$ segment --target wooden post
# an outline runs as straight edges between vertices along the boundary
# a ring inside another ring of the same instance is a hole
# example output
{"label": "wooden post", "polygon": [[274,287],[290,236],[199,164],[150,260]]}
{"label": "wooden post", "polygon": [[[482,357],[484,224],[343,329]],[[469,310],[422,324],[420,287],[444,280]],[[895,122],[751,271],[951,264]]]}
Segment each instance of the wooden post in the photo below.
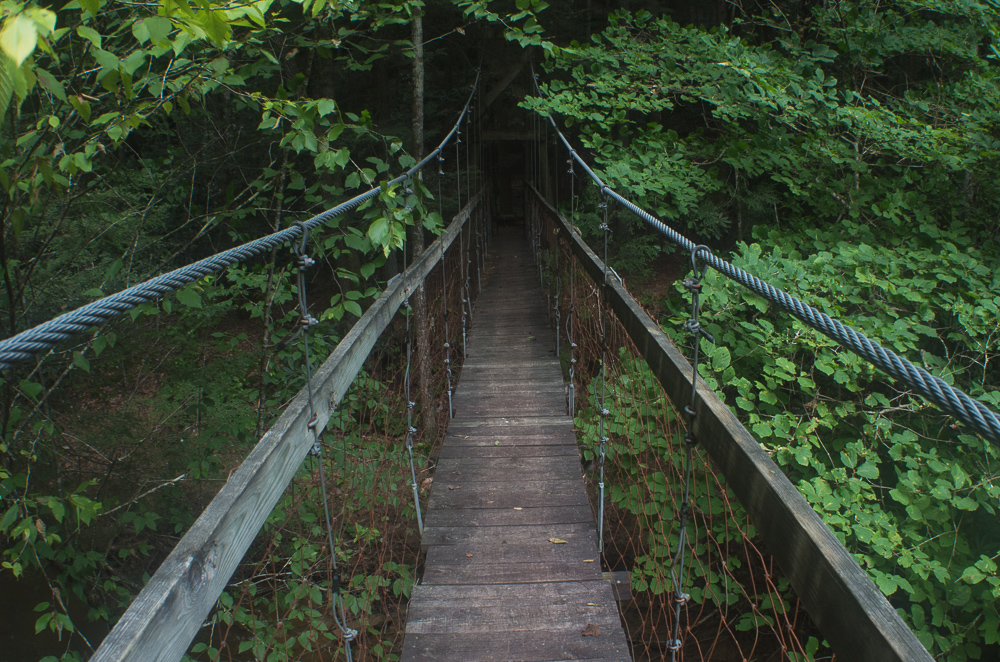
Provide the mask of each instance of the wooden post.
{"label": "wooden post", "polygon": [[[261,528],[312,446],[312,435],[307,426],[310,417],[305,387],[235,472],[160,567],[92,657],[91,662],[175,662],[183,656]],[[393,283],[359,320],[314,375],[312,385],[319,430],[323,430],[335,407],[339,404],[384,329],[388,326],[402,302],[414,293],[447,250],[484,196],[482,191],[471,200],[442,235]]]}
{"label": "wooden post", "polygon": [[[719,397],[699,380],[695,405],[694,433],[748,513],[762,539],[783,570],[813,620],[839,657],[855,662],[929,662],[933,659],[879,590],[791,482]],[[617,279],[611,278],[606,289],[608,303],[671,400],[676,403],[690,402],[692,366]],[[604,265],[573,228],[532,185],[531,190],[557,222],[583,268],[595,282],[604,282]]]}

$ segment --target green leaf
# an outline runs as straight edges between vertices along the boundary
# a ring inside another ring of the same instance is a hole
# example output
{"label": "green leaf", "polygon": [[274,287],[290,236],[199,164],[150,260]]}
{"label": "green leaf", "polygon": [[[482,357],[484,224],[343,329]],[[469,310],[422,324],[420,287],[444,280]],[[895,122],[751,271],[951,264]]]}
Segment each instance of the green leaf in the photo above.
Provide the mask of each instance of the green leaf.
{"label": "green leaf", "polygon": [[100,0],[79,0],[80,7],[85,11],[96,17],[100,9],[101,4]]}
{"label": "green leaf", "polygon": [[343,305],[345,310],[351,313],[360,318],[362,315],[362,310],[359,304],[353,301],[345,301]]}
{"label": "green leaf", "polygon": [[19,67],[33,52],[37,44],[38,33],[35,22],[22,13],[8,18],[5,22],[3,28],[0,32],[0,49]]}
{"label": "green leaf", "polygon": [[25,380],[21,380],[20,385],[22,392],[30,398],[34,400],[44,391],[44,387],[42,384]]}
{"label": "green leaf", "polygon": [[719,371],[723,370],[729,366],[731,362],[731,357],[730,350],[726,347],[719,347],[714,352],[712,358],[712,370]]}
{"label": "green leaf", "polygon": [[79,26],[76,31],[80,36],[89,41],[97,48],[100,49],[102,45],[102,36],[95,30],[87,26]]}
{"label": "green leaf", "polygon": [[90,363],[88,359],[79,351],[75,351],[73,354],[73,362],[76,366],[85,371],[90,372]]}
{"label": "green leaf", "polygon": [[200,294],[192,287],[186,287],[176,292],[176,297],[178,301],[186,306],[196,308],[202,308],[202,300]]}
{"label": "green leaf", "polygon": [[12,524],[13,524],[19,514],[18,507],[15,505],[9,508],[0,520],[0,532],[7,532]]}
{"label": "green leaf", "polygon": [[149,34],[150,40],[154,45],[158,45],[166,41],[168,36],[173,29],[173,25],[169,18],[159,16],[155,16],[144,19],[143,23]]}
{"label": "green leaf", "polygon": [[861,466],[856,469],[856,473],[862,477],[871,480],[876,480],[879,476],[879,471],[877,465],[869,460],[866,460]]}
{"label": "green leaf", "polygon": [[390,234],[390,228],[388,219],[381,217],[373,221],[368,231],[368,236],[374,245],[387,245]]}

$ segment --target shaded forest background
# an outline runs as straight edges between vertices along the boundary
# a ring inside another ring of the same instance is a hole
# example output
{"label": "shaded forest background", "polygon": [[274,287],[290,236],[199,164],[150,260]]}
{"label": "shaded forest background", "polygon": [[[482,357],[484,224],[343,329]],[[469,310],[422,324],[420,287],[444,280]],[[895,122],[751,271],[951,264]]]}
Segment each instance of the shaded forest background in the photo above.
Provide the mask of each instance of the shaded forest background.
{"label": "shaded forest background", "polygon": [[[1000,6],[981,0],[915,0],[836,2],[566,2],[262,0],[250,3],[73,1],[63,6],[5,1],[0,41],[0,200],[0,321],[7,336],[151,276],[302,220],[413,164],[412,117],[413,16],[423,15],[426,143],[434,145],[453,122],[481,62],[486,90],[532,60],[546,95],[534,99],[522,75],[506,90],[489,130],[526,130],[529,110],[555,116],[613,187],[743,267],[847,322],[980,400],[1000,409],[1000,255],[998,251]],[[303,383],[300,348],[282,344],[297,324],[291,261],[276,254],[205,280],[99,328],[5,375],[0,390],[0,591],[17,597],[0,630],[13,659],[85,659],[242,457]],[[702,322],[720,339],[703,371],[939,659],[999,659],[1000,455],[981,438],[841,348],[710,273]],[[321,265],[310,298],[323,304],[314,349],[320,362],[399,268],[401,237],[369,232],[392,204],[385,201],[331,222],[316,248]],[[670,282],[680,267],[671,248],[622,211],[613,211],[612,261],[681,346],[685,298]],[[282,639],[266,615],[301,598],[292,580],[242,592],[254,607],[241,611],[224,597],[213,623],[239,626],[241,655],[306,660],[320,644],[300,635],[318,622],[308,609],[294,614],[302,629]],[[415,571],[412,513],[387,489],[398,554],[351,578],[352,609],[364,615],[379,601],[404,605]],[[301,527],[255,549],[244,579],[258,577],[263,564],[302,579],[320,554],[314,498],[284,501],[274,516],[275,530],[295,512]],[[457,201],[424,196],[412,223],[438,227]],[[598,195],[584,188],[576,218],[585,236],[598,236]],[[346,533],[344,555],[390,533],[358,525]],[[363,622],[377,632],[368,654],[390,660],[395,650],[384,623]],[[191,650],[193,659],[217,659],[221,645],[214,628]],[[818,641],[806,657],[830,656]]]}

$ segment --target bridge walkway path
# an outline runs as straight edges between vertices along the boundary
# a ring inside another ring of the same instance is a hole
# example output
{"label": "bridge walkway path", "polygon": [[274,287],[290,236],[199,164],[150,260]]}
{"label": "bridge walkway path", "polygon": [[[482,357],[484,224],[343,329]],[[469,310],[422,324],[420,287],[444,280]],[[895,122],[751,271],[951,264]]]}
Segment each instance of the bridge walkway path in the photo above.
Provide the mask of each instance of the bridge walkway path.
{"label": "bridge walkway path", "polygon": [[491,250],[490,276],[479,297],[468,342],[468,352],[454,400],[455,413],[443,445],[429,499],[423,541],[427,551],[423,579],[415,586],[409,603],[402,662],[442,661],[471,662],[501,660],[527,662],[578,660],[618,662],[631,659],[612,587],[602,576],[594,517],[584,486],[572,418],[566,414],[565,387],[537,271],[525,240],[515,230],[502,228]]}

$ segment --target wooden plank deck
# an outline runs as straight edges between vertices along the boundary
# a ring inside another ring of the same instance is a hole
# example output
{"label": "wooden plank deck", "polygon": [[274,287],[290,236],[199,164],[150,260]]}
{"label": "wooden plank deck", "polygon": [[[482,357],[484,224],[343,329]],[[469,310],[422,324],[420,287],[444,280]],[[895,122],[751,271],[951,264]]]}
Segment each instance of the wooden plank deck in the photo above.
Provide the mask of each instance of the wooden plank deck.
{"label": "wooden plank deck", "polygon": [[403,662],[444,661],[464,662],[507,661],[532,662],[579,660],[618,662],[631,659],[611,584],[602,578],[594,516],[584,488],[572,420],[566,413],[565,386],[556,356],[545,303],[526,241],[519,234],[498,238],[491,257],[492,274],[476,304],[465,362],[454,400],[455,414],[442,449],[429,499],[423,542],[428,550],[423,577],[411,595],[402,655]]}

